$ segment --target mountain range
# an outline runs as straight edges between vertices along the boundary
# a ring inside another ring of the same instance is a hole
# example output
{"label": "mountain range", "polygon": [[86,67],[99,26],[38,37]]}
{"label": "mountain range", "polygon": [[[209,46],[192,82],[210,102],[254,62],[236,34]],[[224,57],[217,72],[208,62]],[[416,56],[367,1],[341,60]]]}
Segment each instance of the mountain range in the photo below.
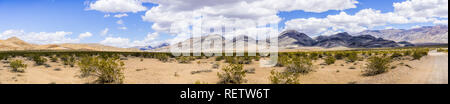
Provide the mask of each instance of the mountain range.
{"label": "mountain range", "polygon": [[381,38],[392,40],[399,42],[402,41],[406,41],[411,42],[416,44],[425,43],[448,43],[448,26],[444,25],[438,25],[436,26],[428,26],[406,30],[404,29],[396,29],[376,30],[369,30],[354,34],[354,36],[363,35],[371,35],[376,37]]}

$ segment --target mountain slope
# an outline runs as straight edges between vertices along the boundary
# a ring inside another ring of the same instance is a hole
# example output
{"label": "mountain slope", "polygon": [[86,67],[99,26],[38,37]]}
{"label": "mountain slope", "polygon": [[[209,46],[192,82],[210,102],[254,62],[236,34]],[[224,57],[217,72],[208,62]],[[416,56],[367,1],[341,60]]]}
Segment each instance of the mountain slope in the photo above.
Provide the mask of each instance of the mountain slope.
{"label": "mountain slope", "polygon": [[406,41],[414,43],[448,43],[448,26],[442,25],[438,25],[436,26],[427,26],[419,28],[409,29],[410,30],[397,29],[377,30],[370,30],[364,31],[360,33],[354,34],[355,36],[362,35],[370,35],[381,38],[392,40],[399,42],[402,41]]}

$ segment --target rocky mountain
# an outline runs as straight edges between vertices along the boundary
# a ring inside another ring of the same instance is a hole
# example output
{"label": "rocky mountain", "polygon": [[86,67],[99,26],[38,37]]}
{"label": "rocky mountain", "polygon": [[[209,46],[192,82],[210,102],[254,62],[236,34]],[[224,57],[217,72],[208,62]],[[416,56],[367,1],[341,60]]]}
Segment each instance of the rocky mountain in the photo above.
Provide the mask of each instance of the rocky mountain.
{"label": "rocky mountain", "polygon": [[402,45],[394,41],[388,40],[386,40],[382,38],[377,38],[370,35],[351,36],[350,34],[346,33],[337,33],[339,34],[328,36],[319,36],[317,39],[317,43],[316,41],[315,46],[328,48],[337,47],[359,48],[369,48],[388,47],[393,47],[408,46],[412,46],[414,45],[407,42],[403,42],[404,45]]}
{"label": "rocky mountain", "polygon": [[279,43],[279,47],[286,47],[293,48],[307,46],[313,46],[315,42],[316,41],[307,35],[294,30],[288,30],[283,32],[282,32],[278,38]]}
{"label": "rocky mountain", "polygon": [[51,44],[43,45],[31,44],[24,41],[16,37],[12,37],[6,40],[0,40],[0,51],[20,50],[70,50],[89,51],[140,51],[135,49],[122,48],[118,48],[109,46],[105,46],[100,44],[68,44],[70,43],[62,44]]}
{"label": "rocky mountain", "polygon": [[160,48],[165,47],[171,45],[168,43],[164,43],[156,46],[150,46],[136,47],[132,47],[134,48],[145,51],[146,50],[151,50]]}
{"label": "rocky mountain", "polygon": [[417,28],[407,30],[401,29],[397,29],[377,30],[370,30],[364,31],[360,33],[354,34],[354,36],[363,35],[371,35],[380,38],[382,38],[397,41],[397,42],[406,41],[414,43],[448,43],[448,26],[444,25],[438,25],[436,26],[428,26]]}

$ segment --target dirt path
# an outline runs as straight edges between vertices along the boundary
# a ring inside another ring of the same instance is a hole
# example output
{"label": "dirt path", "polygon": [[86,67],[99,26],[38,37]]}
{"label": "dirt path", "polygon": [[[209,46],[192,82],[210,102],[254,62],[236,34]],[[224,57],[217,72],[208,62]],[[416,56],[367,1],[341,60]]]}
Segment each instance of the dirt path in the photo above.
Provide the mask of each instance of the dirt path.
{"label": "dirt path", "polygon": [[429,73],[428,77],[425,83],[428,84],[448,84],[448,54],[444,53],[440,53],[435,50],[430,52],[429,55],[433,60],[429,61],[426,61],[425,63],[434,65],[430,68],[432,69],[431,73]]}

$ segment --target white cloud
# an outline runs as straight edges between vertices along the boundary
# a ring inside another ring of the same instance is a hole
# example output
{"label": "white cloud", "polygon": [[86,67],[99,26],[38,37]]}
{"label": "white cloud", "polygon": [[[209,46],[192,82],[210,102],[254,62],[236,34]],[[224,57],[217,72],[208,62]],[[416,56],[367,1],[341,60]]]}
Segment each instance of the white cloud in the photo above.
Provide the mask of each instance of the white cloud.
{"label": "white cloud", "polygon": [[416,17],[433,17],[448,18],[448,0],[409,0],[402,2],[398,3],[394,3],[395,12],[399,14],[400,15],[413,18]]}
{"label": "white cloud", "polygon": [[125,27],[118,27],[118,29],[123,30],[127,30],[129,28]]}
{"label": "white cloud", "polygon": [[146,37],[145,36],[144,40],[141,40],[133,41],[131,44],[132,47],[139,46],[153,46],[158,45],[163,43],[165,41],[154,41],[159,37],[159,33],[155,33],[157,32],[153,33],[148,33]]}
{"label": "white cloud", "polygon": [[414,26],[412,26],[411,29],[421,28],[423,26],[416,25]]}
{"label": "white cloud", "polygon": [[144,6],[142,4],[141,0],[98,0],[93,3],[89,3],[87,10],[95,10],[108,13],[116,13],[121,12],[119,13],[130,12],[136,13],[138,12],[147,10],[148,9]]}
{"label": "white cloud", "polygon": [[112,15],[108,14],[106,14],[105,13],[104,18],[110,17]]}
{"label": "white cloud", "polygon": [[117,18],[127,17],[129,15],[125,13],[122,14],[117,14],[113,16]]}
{"label": "white cloud", "polygon": [[[281,21],[281,18],[277,16],[277,13],[281,11],[285,11],[302,10],[308,12],[314,12],[318,13],[333,10],[343,10],[351,8],[356,8],[357,0],[205,0],[144,0],[144,2],[149,2],[159,4],[158,6],[153,8],[146,12],[145,16],[142,17],[144,21],[154,22],[152,28],[157,31],[168,31],[170,26],[175,22],[184,21],[190,22],[197,17],[195,14],[203,14],[201,16],[211,18],[204,21],[205,25],[218,25],[211,23],[230,22],[246,23],[251,22],[258,23],[261,25],[271,23],[277,23]],[[240,27],[251,28],[251,26],[244,24],[244,26],[237,26]]]}
{"label": "white cloud", "polygon": [[116,37],[109,37],[105,38],[105,40],[101,41],[100,44],[111,46],[126,48],[126,47],[130,47],[130,40],[126,38]]}
{"label": "white cloud", "polygon": [[92,37],[93,36],[92,33],[88,32],[87,32],[80,34],[78,38],[80,39],[89,38],[87,37]]}
{"label": "white cloud", "polygon": [[108,34],[109,30],[109,28],[104,28],[106,29],[102,30],[100,35],[102,36],[106,36],[104,35]]}
{"label": "white cloud", "polygon": [[76,38],[70,38],[65,36],[73,35],[72,34],[72,32],[59,31],[55,32],[26,32],[23,30],[7,30],[0,34],[0,39],[5,39],[13,37],[17,37],[24,40],[24,41],[35,44],[50,44],[69,43],[79,43],[80,40]]}
{"label": "white cloud", "polygon": [[115,23],[120,24],[124,24],[124,21],[123,20],[119,20]]}

